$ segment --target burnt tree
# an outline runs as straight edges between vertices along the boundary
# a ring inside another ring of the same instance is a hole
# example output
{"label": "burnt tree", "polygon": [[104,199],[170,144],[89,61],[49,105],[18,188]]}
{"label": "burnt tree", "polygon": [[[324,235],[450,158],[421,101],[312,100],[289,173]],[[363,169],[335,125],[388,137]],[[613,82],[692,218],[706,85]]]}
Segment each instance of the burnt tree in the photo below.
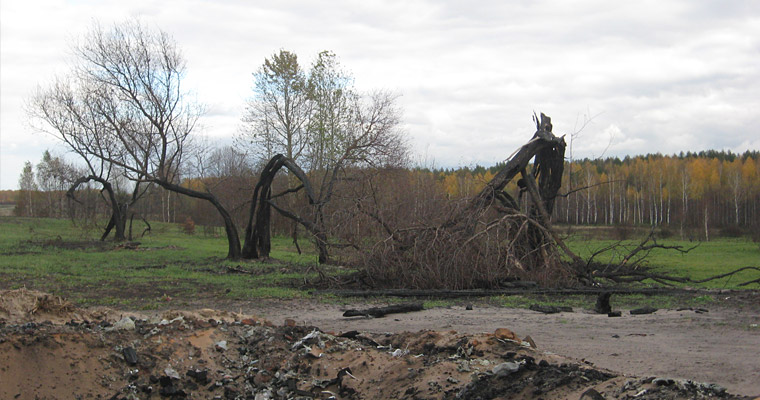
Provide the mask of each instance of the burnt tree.
{"label": "burnt tree", "polygon": [[[462,206],[456,204],[441,212],[450,215],[440,223],[425,226],[403,227],[392,227],[369,207],[364,206],[361,211],[380,224],[389,237],[373,246],[364,260],[367,279],[381,286],[404,286],[414,288],[434,288],[465,289],[478,287],[497,288],[514,279],[528,279],[541,282],[546,285],[555,285],[572,281],[574,276],[571,266],[562,260],[561,250],[574,260],[578,259],[564,244],[551,228],[551,214],[556,196],[561,184],[566,142],[552,133],[551,119],[542,113],[540,117],[534,116],[536,131],[532,138],[516,152],[486,186]],[[512,197],[504,188],[519,175],[521,196],[527,196],[527,210],[522,210],[519,201]]]}
{"label": "burnt tree", "polygon": [[[100,192],[105,202],[111,207],[111,216],[100,239],[103,242],[113,230],[114,234],[114,241],[121,241],[127,240],[127,222],[129,211],[146,192],[146,188],[142,188],[139,182],[134,185],[130,198],[126,199],[119,195],[116,190],[108,179],[98,175],[94,175],[83,176],[74,181],[66,193],[66,196],[74,202],[81,203],[76,197],[76,190],[82,185],[91,181],[98,182],[102,187]],[[131,241],[131,229],[128,237]]]}
{"label": "burnt tree", "polygon": [[[666,285],[677,283],[702,283],[749,271],[760,271],[758,267],[748,266],[723,274],[699,280],[657,272],[644,264],[647,254],[654,249],[667,249],[685,252],[692,250],[657,243],[653,230],[647,238],[633,248],[617,263],[598,263],[593,259],[606,251],[626,249],[622,242],[599,250],[587,260],[582,259],[568,248],[552,226],[552,213],[563,175],[565,144],[564,138],[553,135],[550,118],[542,114],[535,118],[536,131],[532,138],[512,155],[506,164],[480,192],[462,203],[452,202],[441,208],[438,217],[420,225],[395,226],[384,219],[378,202],[359,203],[359,211],[379,224],[386,237],[375,243],[364,255],[362,282],[370,286],[415,289],[496,289],[513,285],[516,279],[534,281],[544,286],[560,286],[622,284],[638,283],[650,280]],[[520,190],[517,200],[504,189],[515,179]],[[739,285],[748,285],[760,283],[756,277]]]}
{"label": "burnt tree", "polygon": [[123,241],[127,239],[125,234],[127,211],[128,204],[124,202],[119,201],[111,183],[101,177],[94,175],[89,175],[77,179],[67,191],[66,196],[75,202],[79,202],[75,196],[75,192],[79,186],[90,181],[96,181],[102,185],[101,196],[102,194],[110,205],[112,212],[108,223],[100,239],[103,242],[115,227],[114,241]]}
{"label": "burnt tree", "polygon": [[[536,124],[536,132],[529,142],[522,146],[509,160],[506,164],[479,193],[472,198],[466,208],[447,222],[447,226],[454,226],[464,221],[467,216],[476,213],[482,212],[492,206],[496,200],[501,207],[513,210],[520,210],[517,202],[504,189],[518,174],[522,174],[522,178],[518,182],[518,186],[528,191],[532,199],[530,215],[538,219],[551,217],[555,199],[561,186],[562,175],[564,168],[564,156],[566,145],[564,137],[556,137],[552,132],[551,118],[542,113],[540,118],[533,116]],[[534,158],[533,171],[527,170],[529,162]]]}
{"label": "burnt tree", "polygon": [[[247,259],[268,257],[271,250],[271,234],[270,225],[272,208],[282,215],[300,224],[310,232],[314,238],[318,251],[320,264],[328,261],[327,239],[321,217],[322,201],[318,201],[310,181],[303,170],[292,160],[279,153],[273,157],[263,169],[258,182],[254,189],[249,216],[244,238],[245,242],[242,251],[242,257]],[[303,188],[313,210],[311,218],[301,216],[292,211],[279,206],[272,200],[285,194],[299,192]],[[301,184],[296,187],[272,196],[271,186],[276,175],[284,166]]]}

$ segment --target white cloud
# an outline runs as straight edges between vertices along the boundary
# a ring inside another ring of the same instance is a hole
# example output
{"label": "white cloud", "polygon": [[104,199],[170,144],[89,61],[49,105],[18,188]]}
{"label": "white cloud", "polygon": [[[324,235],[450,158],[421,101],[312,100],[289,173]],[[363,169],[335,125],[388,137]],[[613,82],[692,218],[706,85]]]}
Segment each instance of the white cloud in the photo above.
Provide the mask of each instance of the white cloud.
{"label": "white cloud", "polygon": [[0,189],[14,188],[24,160],[37,161],[51,140],[31,132],[24,122],[23,99],[38,85],[67,70],[70,41],[84,33],[95,19],[106,25],[135,16],[174,35],[188,60],[187,84],[210,111],[202,124],[210,138],[228,138],[236,132],[246,99],[251,95],[252,73],[280,47],[296,52],[305,66],[320,50],[331,49],[354,75],[360,89],[385,88],[399,92],[407,129],[416,149],[443,166],[498,163],[533,135],[532,112],[544,112],[553,117],[556,133],[573,133],[579,116],[600,114],[584,130],[573,145],[577,157],[599,156],[615,134],[605,155],[618,156],[655,152],[670,153],[710,149],[759,149],[754,128],[760,121],[760,3],[753,1],[718,1],[652,0],[622,3],[593,0],[575,2],[553,1],[498,1],[470,2],[421,0],[308,2],[297,0],[263,3],[234,0],[97,1],[39,0],[0,3],[1,53]]}

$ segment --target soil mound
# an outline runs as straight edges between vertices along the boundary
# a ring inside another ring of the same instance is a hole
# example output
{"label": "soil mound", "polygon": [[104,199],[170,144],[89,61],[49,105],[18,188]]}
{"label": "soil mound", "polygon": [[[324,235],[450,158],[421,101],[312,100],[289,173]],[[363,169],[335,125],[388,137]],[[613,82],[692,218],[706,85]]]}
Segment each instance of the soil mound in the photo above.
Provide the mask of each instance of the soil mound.
{"label": "soil mound", "polygon": [[[13,302],[3,296],[3,308],[9,316],[0,325],[0,398],[36,399],[88,398],[133,399],[167,398],[222,399],[528,399],[613,399],[636,398],[698,399],[711,397],[736,398],[718,386],[660,378],[631,378],[535,350],[531,342],[504,328],[485,334],[465,335],[454,332],[425,331],[395,334],[377,334],[353,331],[343,332],[325,332],[315,327],[297,325],[291,320],[279,327],[259,318],[209,310],[167,312],[157,316],[123,315],[101,312],[88,315],[55,296],[27,292],[13,293]],[[45,313],[69,320],[62,324],[38,319]],[[12,308],[6,304],[23,304]],[[18,315],[28,316],[25,322]]]}
{"label": "soil mound", "polygon": [[14,290],[0,290],[0,322],[11,323],[38,322],[46,320],[57,322],[64,322],[71,319],[80,319],[85,315],[71,303],[59,296],[56,296],[38,291],[22,288]]}

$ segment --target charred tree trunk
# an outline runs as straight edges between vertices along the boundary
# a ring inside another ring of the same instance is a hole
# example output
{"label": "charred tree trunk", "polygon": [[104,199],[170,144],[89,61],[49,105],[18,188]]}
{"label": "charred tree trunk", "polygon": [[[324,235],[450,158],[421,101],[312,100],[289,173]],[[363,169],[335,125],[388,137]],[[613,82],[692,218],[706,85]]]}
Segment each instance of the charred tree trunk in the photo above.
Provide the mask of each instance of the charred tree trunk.
{"label": "charred tree trunk", "polygon": [[[317,202],[314,190],[309,179],[301,168],[290,159],[278,153],[269,161],[262,171],[259,181],[255,187],[249,214],[249,219],[245,234],[245,241],[242,252],[243,258],[267,258],[271,250],[271,235],[270,231],[271,209],[274,208],[277,212],[303,226],[313,235],[319,255],[319,262],[323,263],[328,261],[327,237],[319,215],[322,208]],[[299,191],[305,189],[309,202],[314,208],[313,220],[309,220],[279,206],[272,201],[272,198]],[[297,187],[286,191],[276,196],[272,196],[271,186],[278,171],[283,167],[287,168],[302,184]]]}
{"label": "charred tree trunk", "polygon": [[141,234],[141,237],[144,237],[146,233],[151,231],[151,226],[145,217],[142,217],[143,222],[146,224],[146,227]]}
{"label": "charred tree trunk", "polygon": [[[517,203],[502,189],[520,173],[522,178],[516,184],[529,195],[530,201],[529,216],[542,225],[545,231],[541,231],[538,225],[528,225],[526,229],[528,242],[528,251],[533,253],[533,265],[541,264],[547,256],[543,250],[546,244],[546,232],[548,232],[555,243],[576,262],[583,261],[569,249],[551,228],[551,220],[557,193],[561,187],[564,168],[564,157],[566,146],[564,138],[555,136],[552,132],[553,126],[550,118],[542,113],[539,117],[534,116],[536,132],[529,142],[522,146],[480,193],[473,198],[464,212],[448,222],[449,227],[468,221],[473,221],[472,216],[483,212],[497,200],[503,208],[518,211]],[[528,163],[535,157],[532,172],[528,172]]]}
{"label": "charred tree trunk", "polygon": [[111,184],[107,180],[95,175],[90,175],[78,178],[67,191],[66,196],[75,201],[79,202],[74,193],[79,186],[90,181],[95,181],[101,184],[103,188],[102,191],[106,193],[107,200],[111,208],[112,212],[111,218],[108,223],[100,240],[103,242],[114,228],[114,241],[125,241],[126,237],[125,233],[126,227],[126,215],[127,204],[119,202]]}
{"label": "charred tree trunk", "polygon": [[[497,199],[503,205],[515,208],[516,204],[512,198],[503,190],[514,177],[525,169],[531,160],[536,157],[534,168],[539,181],[539,190],[546,209],[549,214],[552,212],[557,192],[561,185],[562,174],[564,166],[564,154],[566,145],[563,137],[553,136],[551,118],[542,113],[540,119],[534,118],[536,123],[537,131],[528,143],[522,146],[500,171],[493,178],[470,202],[467,208],[460,214],[449,220],[448,225],[454,225],[472,213],[482,211],[493,204],[493,200]],[[504,199],[508,199],[505,203]]]}
{"label": "charred tree trunk", "polygon": [[128,240],[131,241],[133,240],[133,229],[132,231],[133,226],[133,222],[135,215],[133,212],[130,216],[128,232]]}
{"label": "charred tree trunk", "polygon": [[346,310],[343,315],[343,317],[354,317],[359,316],[380,318],[390,314],[414,312],[424,310],[423,303],[409,303],[407,304],[399,304],[382,307],[374,307],[362,310],[352,309]]}
{"label": "charred tree trunk", "polygon": [[[121,203],[123,204],[117,204],[118,212],[113,212],[105,229],[100,239],[102,241],[104,241],[115,227],[114,238],[115,241],[123,241],[127,239],[126,232],[127,204]],[[131,231],[130,229],[129,239],[131,240]]]}
{"label": "charred tree trunk", "polygon": [[244,244],[242,249],[241,256],[246,259],[251,259],[268,257],[271,247],[271,234],[270,230],[271,208],[269,201],[271,197],[271,185],[277,171],[282,166],[277,166],[277,155],[267,163],[262,172],[259,181],[256,185],[253,194],[249,214],[249,218],[244,237]]}

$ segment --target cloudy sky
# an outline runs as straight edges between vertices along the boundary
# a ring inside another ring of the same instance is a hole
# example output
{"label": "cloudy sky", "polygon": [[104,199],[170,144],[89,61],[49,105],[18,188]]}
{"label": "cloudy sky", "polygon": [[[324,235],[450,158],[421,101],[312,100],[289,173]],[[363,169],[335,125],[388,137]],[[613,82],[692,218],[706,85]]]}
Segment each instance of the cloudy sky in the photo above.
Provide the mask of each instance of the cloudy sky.
{"label": "cloudy sky", "polygon": [[49,137],[32,129],[27,122],[23,103],[35,88],[68,71],[71,61],[70,45],[96,22],[107,25],[136,17],[173,35],[189,61],[186,84],[207,107],[202,134],[229,143],[237,132],[245,102],[252,92],[252,73],[279,48],[295,52],[306,66],[321,49],[335,52],[361,89],[383,88],[397,92],[404,112],[404,124],[420,164],[440,166],[491,165],[506,158],[533,134],[532,112],[544,112],[552,117],[557,134],[578,132],[585,119],[593,118],[573,139],[573,157],[623,156],[660,152],[665,154],[711,149],[736,151],[760,149],[760,1],[675,1],[667,0],[615,2],[604,0],[572,1],[550,0],[512,1],[370,0],[358,1],[138,0],[3,0],[0,4],[0,189],[15,189],[24,160],[37,163],[46,148],[63,155],[66,151]]}

